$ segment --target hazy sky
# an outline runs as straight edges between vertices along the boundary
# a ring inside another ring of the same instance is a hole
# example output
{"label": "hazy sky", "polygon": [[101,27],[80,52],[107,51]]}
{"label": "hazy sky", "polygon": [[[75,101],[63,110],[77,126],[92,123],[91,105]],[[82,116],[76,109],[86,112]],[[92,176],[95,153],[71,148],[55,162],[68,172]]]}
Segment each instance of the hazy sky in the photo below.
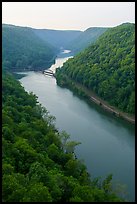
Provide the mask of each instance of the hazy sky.
{"label": "hazy sky", "polygon": [[135,23],[135,2],[2,2],[2,23],[12,24],[16,25],[25,26],[36,28],[45,28],[49,29],[68,30],[85,30],[90,27],[111,27],[116,26],[122,23],[128,22]]}

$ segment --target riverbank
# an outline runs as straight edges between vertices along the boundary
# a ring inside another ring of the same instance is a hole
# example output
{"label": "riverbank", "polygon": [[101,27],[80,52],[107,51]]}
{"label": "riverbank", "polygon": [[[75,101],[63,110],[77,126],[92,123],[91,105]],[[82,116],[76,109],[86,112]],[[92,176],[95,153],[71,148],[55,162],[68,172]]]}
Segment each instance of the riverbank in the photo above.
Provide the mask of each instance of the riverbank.
{"label": "riverbank", "polygon": [[122,118],[127,121],[133,124],[135,124],[135,116],[129,114],[121,111],[116,108],[117,107],[112,106],[105,101],[99,97],[92,91],[88,89],[79,83],[72,80],[73,79],[68,79],[68,78],[66,75],[65,78],[67,79],[64,83],[63,81],[59,82],[57,78],[57,84],[63,87],[67,87],[74,91],[76,91],[78,95],[83,96],[87,99],[90,103],[91,101],[98,105],[108,112],[112,113],[112,114],[117,116],[118,117]]}

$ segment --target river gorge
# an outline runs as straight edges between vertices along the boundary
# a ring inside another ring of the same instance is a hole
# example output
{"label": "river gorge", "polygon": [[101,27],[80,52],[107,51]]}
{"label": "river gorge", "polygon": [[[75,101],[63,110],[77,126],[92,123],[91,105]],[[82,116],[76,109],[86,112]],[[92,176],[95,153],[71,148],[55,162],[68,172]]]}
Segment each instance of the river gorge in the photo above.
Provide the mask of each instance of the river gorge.
{"label": "river gorge", "polygon": [[[68,89],[57,86],[55,78],[50,76],[43,75],[42,73],[30,71],[31,72],[22,72],[27,74],[19,80],[27,92],[32,92],[38,96],[38,100],[50,113],[56,117],[56,126],[59,131],[65,130],[71,136],[71,140],[75,140],[82,143],[78,146],[77,145],[75,152],[78,158],[84,162],[91,177],[100,177],[104,178],[109,174],[113,174],[113,185],[118,187],[120,183],[123,190],[123,195],[120,195],[130,201],[135,201],[135,134],[134,125],[127,122],[108,113],[103,110],[95,104],[90,105],[84,100],[79,98],[75,95]],[[72,57],[70,51],[63,51],[56,59],[56,63],[49,68],[55,73],[56,68],[62,65],[68,58]]]}

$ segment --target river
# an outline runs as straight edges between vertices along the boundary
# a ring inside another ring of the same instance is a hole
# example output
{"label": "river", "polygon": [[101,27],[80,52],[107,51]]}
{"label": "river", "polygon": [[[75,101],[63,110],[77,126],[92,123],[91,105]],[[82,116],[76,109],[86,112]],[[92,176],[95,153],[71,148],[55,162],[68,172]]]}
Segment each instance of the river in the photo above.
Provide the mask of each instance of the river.
{"label": "river", "polygon": [[[56,117],[56,126],[59,131],[64,130],[71,135],[71,140],[76,140],[82,143],[78,146],[77,146],[75,151],[78,158],[82,160],[85,164],[92,178],[99,176],[105,178],[105,176],[111,173],[113,174],[113,185],[118,187],[120,182],[123,191],[120,195],[125,198],[132,202],[135,201],[135,134],[134,125],[115,117],[110,114],[106,113],[101,108],[94,104],[90,105],[83,100],[74,95],[70,90],[57,86],[55,77],[46,76],[40,73],[31,71],[32,72],[26,72],[27,75],[19,80],[28,92],[32,91],[37,95],[39,101],[50,113]],[[62,65],[68,58],[72,57],[70,52],[70,56],[68,55],[69,51],[64,51],[57,57],[55,64],[50,67],[54,73],[56,68]]]}

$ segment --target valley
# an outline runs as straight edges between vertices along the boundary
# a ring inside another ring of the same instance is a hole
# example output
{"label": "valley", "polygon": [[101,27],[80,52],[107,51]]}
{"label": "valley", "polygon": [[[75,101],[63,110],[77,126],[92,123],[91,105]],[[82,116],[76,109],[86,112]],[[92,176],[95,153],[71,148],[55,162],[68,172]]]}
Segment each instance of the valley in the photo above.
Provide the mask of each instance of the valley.
{"label": "valley", "polygon": [[3,174],[3,202],[10,202],[91,202],[116,202],[127,201],[134,202],[135,198],[135,96],[135,24],[131,23],[125,23],[111,28],[105,27],[90,27],[83,31],[77,30],[64,30],[38,29],[7,24],[2,24],[2,117],[3,121],[2,128]]}

